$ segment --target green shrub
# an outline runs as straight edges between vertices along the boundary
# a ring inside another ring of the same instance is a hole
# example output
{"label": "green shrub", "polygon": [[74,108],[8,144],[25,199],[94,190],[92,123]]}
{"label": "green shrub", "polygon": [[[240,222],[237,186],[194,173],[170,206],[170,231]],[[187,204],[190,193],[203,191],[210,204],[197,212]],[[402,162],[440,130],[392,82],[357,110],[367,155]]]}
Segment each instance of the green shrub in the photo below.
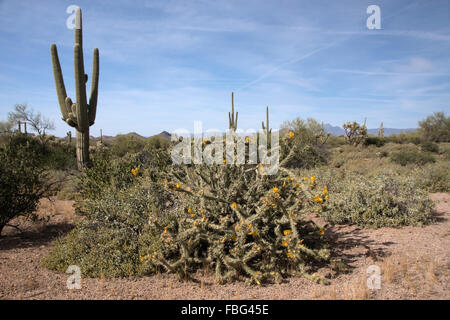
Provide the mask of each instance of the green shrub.
{"label": "green shrub", "polygon": [[383,146],[386,142],[385,138],[381,137],[378,137],[370,136],[366,138],[364,142],[364,145],[368,146],[370,145],[374,145],[378,147],[379,147]]}
{"label": "green shrub", "polygon": [[422,151],[426,152],[439,153],[439,148],[438,144],[433,142],[427,141],[426,142],[422,142],[420,145]]}
{"label": "green shrub", "polygon": [[428,164],[416,172],[416,176],[418,187],[422,188],[429,192],[450,192],[450,162],[439,162],[435,164]]}
{"label": "green shrub", "polygon": [[368,178],[358,174],[347,174],[344,179],[336,180],[330,188],[331,195],[328,204],[327,209],[323,212],[323,216],[332,223],[341,224],[355,224],[365,228],[396,227],[411,225],[419,226],[427,223],[432,220],[432,202],[429,200],[426,192],[416,188],[416,183],[414,179],[410,177],[403,177],[391,174],[380,174],[374,177]]}
{"label": "green shrub", "polygon": [[168,196],[160,184],[156,184],[147,177],[138,177],[128,173],[135,181],[127,186],[112,192],[104,192],[76,202],[77,212],[84,217],[77,225],[75,229],[65,237],[57,240],[51,252],[43,261],[43,265],[50,269],[64,272],[69,265],[77,265],[81,268],[83,276],[94,277],[121,277],[145,274],[150,274],[156,270],[154,265],[150,264],[144,265],[139,258],[150,248],[154,250],[161,247],[161,240],[151,228],[148,223],[149,215],[158,216],[163,220],[168,218],[160,213]]}
{"label": "green shrub", "polygon": [[285,122],[281,127],[287,131],[292,132],[292,138],[290,138],[288,145],[286,139],[281,139],[280,142],[281,147],[280,158],[281,160],[285,159],[290,152],[292,146],[296,146],[296,153],[286,162],[286,166],[290,168],[312,168],[325,163],[329,153],[325,144],[330,136],[329,132],[325,134],[323,125],[311,118],[309,118],[305,121],[299,118],[292,121]]}
{"label": "green shrub", "polygon": [[0,150],[0,234],[4,227],[13,218],[24,215],[26,216],[31,215],[35,210],[40,199],[45,193],[49,189],[49,185],[46,183],[44,170],[41,157],[41,144],[35,139],[20,134],[9,137],[6,146]]}
{"label": "green shrub", "polygon": [[405,166],[409,164],[422,165],[426,164],[431,162],[432,163],[436,161],[432,154],[415,151],[406,151],[404,152],[397,152],[392,154],[391,157],[391,161],[400,165]]}
{"label": "green shrub", "polygon": [[111,151],[112,149],[112,154],[118,157],[122,157],[128,153],[136,153],[142,151],[144,148],[146,143],[144,139],[131,135],[121,135],[116,137],[112,144]]}
{"label": "green shrub", "polygon": [[417,132],[406,132],[408,133],[393,134],[387,137],[386,138],[387,143],[388,142],[400,144],[404,144],[411,143],[416,145],[421,144],[422,140],[419,133]]}
{"label": "green shrub", "polygon": [[425,119],[419,122],[419,132],[422,138],[427,141],[440,142],[450,142],[450,117],[446,117],[445,112],[435,112],[434,114],[429,116]]}

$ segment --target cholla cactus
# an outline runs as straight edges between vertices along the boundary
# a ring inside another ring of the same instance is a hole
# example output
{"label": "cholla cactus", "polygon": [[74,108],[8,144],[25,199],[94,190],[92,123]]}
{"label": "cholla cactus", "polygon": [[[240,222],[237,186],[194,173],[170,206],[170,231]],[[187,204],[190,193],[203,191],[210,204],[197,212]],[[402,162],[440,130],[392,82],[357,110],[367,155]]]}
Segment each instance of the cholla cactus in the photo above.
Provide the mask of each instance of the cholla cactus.
{"label": "cholla cactus", "polygon": [[198,267],[208,264],[216,269],[216,282],[221,283],[243,276],[250,283],[259,285],[264,282],[279,281],[290,270],[295,270],[312,279],[307,269],[311,262],[327,260],[330,254],[323,241],[324,229],[309,221],[303,220],[306,213],[319,212],[326,207],[328,199],[328,190],[318,186],[318,181],[313,177],[299,178],[285,168],[282,160],[279,172],[275,175],[261,174],[264,168],[262,164],[256,165],[214,165],[174,166],[164,183],[168,189],[179,193],[183,204],[176,215],[177,221],[168,225],[163,225],[156,219],[150,218],[150,225],[161,232],[161,238],[164,244],[161,250],[151,251],[141,259],[144,263],[151,262],[179,275],[183,279],[189,279]]}
{"label": "cholla cactus", "polygon": [[378,137],[382,138],[384,137],[384,133],[383,122],[381,122],[380,127],[378,131]]}
{"label": "cholla cactus", "polygon": [[95,121],[97,104],[99,72],[99,52],[97,48],[94,49],[92,71],[92,81],[89,102],[87,102],[86,91],[86,84],[88,77],[84,70],[84,64],[82,46],[82,22],[81,9],[77,8],[75,14],[75,33],[74,60],[76,96],[76,103],[72,102],[71,98],[67,96],[56,46],[55,44],[51,44],[51,52],[54,76],[57,94],[63,120],[70,126],[76,128],[76,134],[77,138],[76,147],[78,169],[82,169],[89,165],[89,127],[93,125]]}
{"label": "cholla cactus", "polygon": [[68,131],[67,134],[67,138],[68,144],[71,144],[72,140],[72,135],[71,131]]}
{"label": "cholla cactus", "polygon": [[349,122],[345,123],[343,127],[345,131],[345,137],[348,143],[352,145],[356,146],[363,142],[367,137],[368,136],[366,127],[365,123],[361,127],[361,125],[354,121],[353,123]]}
{"label": "cholla cactus", "polygon": [[228,113],[229,117],[229,129],[232,130],[236,131],[237,127],[238,116],[238,112],[236,112],[236,117],[234,114],[234,94],[232,91],[231,96],[232,111]]}

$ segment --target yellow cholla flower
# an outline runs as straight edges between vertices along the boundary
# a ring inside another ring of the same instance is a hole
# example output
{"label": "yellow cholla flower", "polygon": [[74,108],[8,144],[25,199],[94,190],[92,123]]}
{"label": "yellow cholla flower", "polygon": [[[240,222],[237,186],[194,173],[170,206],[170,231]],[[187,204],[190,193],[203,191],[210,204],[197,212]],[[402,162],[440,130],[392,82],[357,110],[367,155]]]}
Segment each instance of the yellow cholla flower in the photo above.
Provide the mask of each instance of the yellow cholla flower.
{"label": "yellow cholla flower", "polygon": [[237,207],[237,203],[235,202],[233,202],[231,206],[236,209]]}
{"label": "yellow cholla flower", "polygon": [[284,229],[283,234],[286,236],[290,235],[292,231],[290,230],[285,230]]}
{"label": "yellow cholla flower", "polygon": [[245,140],[248,144],[249,140],[249,137],[247,137],[249,136],[245,137]]}
{"label": "yellow cholla flower", "polygon": [[192,209],[190,208],[188,208],[187,212],[190,213],[192,213]]}
{"label": "yellow cholla flower", "polygon": [[323,200],[320,196],[316,195],[314,199],[315,202],[318,203],[322,203],[323,201]]}
{"label": "yellow cholla flower", "polygon": [[311,176],[311,183],[314,183],[316,179],[316,177],[315,176]]}
{"label": "yellow cholla flower", "polygon": [[195,216],[195,214],[191,214],[191,217],[194,218]]}
{"label": "yellow cholla flower", "polygon": [[283,246],[287,247],[289,244],[287,240],[283,240],[282,243]]}
{"label": "yellow cholla flower", "polygon": [[273,190],[273,192],[277,193],[279,190],[277,187],[274,187]]}
{"label": "yellow cholla flower", "polygon": [[137,171],[136,173],[135,169],[131,169],[131,173],[135,176],[137,175]]}
{"label": "yellow cholla flower", "polygon": [[225,160],[224,158],[223,163],[226,164],[226,159]]}
{"label": "yellow cholla flower", "polygon": [[165,227],[164,228],[164,232],[167,232],[167,229],[169,228]]}
{"label": "yellow cholla flower", "polygon": [[196,221],[198,220],[194,221],[194,226],[198,226],[198,221]]}
{"label": "yellow cholla flower", "polygon": [[323,190],[323,194],[326,194],[324,195],[328,194],[328,190],[326,186],[325,186]]}
{"label": "yellow cholla flower", "polygon": [[177,182],[176,187],[178,190],[181,186],[181,184],[179,183],[178,184]]}
{"label": "yellow cholla flower", "polygon": [[294,136],[294,134],[291,130],[288,135],[289,139],[292,139]]}
{"label": "yellow cholla flower", "polygon": [[328,200],[329,198],[328,193],[325,197],[325,200]]}
{"label": "yellow cholla flower", "polygon": [[309,178],[308,177],[304,177],[304,181],[307,181]]}
{"label": "yellow cholla flower", "polygon": [[324,228],[320,228],[319,230],[319,234],[322,235],[324,235]]}
{"label": "yellow cholla flower", "polygon": [[294,258],[295,257],[291,252],[287,252],[287,256],[290,258]]}

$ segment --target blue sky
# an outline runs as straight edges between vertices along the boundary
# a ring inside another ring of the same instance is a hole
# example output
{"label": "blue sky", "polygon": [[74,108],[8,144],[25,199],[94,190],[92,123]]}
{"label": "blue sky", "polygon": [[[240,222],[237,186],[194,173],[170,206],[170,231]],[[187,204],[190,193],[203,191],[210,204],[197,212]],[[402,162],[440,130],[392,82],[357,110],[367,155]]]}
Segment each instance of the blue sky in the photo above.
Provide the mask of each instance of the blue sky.
{"label": "blue sky", "polygon": [[[105,136],[134,131],[146,136],[183,127],[193,132],[194,119],[203,121],[203,128],[225,129],[228,125],[231,91],[235,91],[235,105],[239,115],[238,127],[259,129],[261,121],[265,119],[265,105],[270,107],[271,127],[277,128],[285,121],[299,116],[303,118],[312,117],[324,122],[340,126],[346,121],[363,121],[366,116],[368,127],[378,127],[382,120],[385,127],[406,128],[417,126],[417,121],[436,111],[450,111],[450,6],[448,0],[331,1],[235,0],[205,1],[48,1],[0,0],[0,119],[5,120],[15,103],[27,103],[33,109],[54,120],[56,136],[63,136],[71,128],[61,120],[51,68],[50,43],[57,44],[68,95],[74,99],[73,60],[73,31],[66,27],[68,5],[79,5],[83,11],[83,27],[85,68],[90,78],[93,48],[98,46],[100,53],[100,71],[99,98],[96,122],[90,133],[97,136],[101,127]],[[381,30],[368,30],[366,7],[376,4],[381,8]]]}

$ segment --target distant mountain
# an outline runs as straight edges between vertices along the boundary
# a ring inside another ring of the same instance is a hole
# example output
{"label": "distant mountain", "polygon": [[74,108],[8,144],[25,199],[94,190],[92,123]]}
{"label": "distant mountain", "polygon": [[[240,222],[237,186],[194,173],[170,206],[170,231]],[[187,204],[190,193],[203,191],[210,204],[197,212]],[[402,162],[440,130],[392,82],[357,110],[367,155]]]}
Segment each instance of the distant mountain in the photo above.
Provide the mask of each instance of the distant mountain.
{"label": "distant mountain", "polygon": [[170,133],[166,131],[163,131],[157,135],[153,136],[156,137],[158,137],[166,139],[171,139],[171,135]]}
{"label": "distant mountain", "polygon": [[[394,134],[398,134],[402,133],[413,132],[417,131],[417,128],[395,129],[397,128],[384,128],[384,135],[387,136]],[[337,136],[344,135],[345,133],[344,129],[341,127],[337,126],[333,126],[329,124],[325,124],[324,127],[325,131],[329,131],[332,135]],[[374,128],[376,129],[368,129],[368,133],[371,134],[377,135],[378,133],[379,128]]]}

